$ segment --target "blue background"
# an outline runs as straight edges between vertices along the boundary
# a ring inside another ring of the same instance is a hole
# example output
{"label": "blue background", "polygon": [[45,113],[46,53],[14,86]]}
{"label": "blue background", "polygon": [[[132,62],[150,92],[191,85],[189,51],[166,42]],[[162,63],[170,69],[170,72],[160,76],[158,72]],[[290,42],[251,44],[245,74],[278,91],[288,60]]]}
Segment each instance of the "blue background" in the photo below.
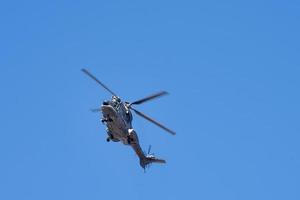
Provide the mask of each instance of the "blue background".
{"label": "blue background", "polygon": [[[300,199],[300,149],[299,145],[300,122],[299,68],[300,38],[300,5],[299,1],[204,1],[29,1],[0,1],[0,86],[1,90],[0,163],[0,199],[28,199],[33,200],[74,199],[204,199],[253,200]],[[174,138],[157,127],[136,116],[134,120],[134,127],[139,135],[142,147],[147,150],[149,143],[158,157],[166,159],[167,165],[153,165],[147,173],[143,172],[132,149],[119,143],[106,143],[105,127],[100,123],[99,113],[91,113],[89,109],[98,107],[103,100],[110,98],[109,94],[80,71],[84,66],[125,100],[132,101],[161,90],[167,90],[171,95],[142,105],[137,108],[178,132]]]}

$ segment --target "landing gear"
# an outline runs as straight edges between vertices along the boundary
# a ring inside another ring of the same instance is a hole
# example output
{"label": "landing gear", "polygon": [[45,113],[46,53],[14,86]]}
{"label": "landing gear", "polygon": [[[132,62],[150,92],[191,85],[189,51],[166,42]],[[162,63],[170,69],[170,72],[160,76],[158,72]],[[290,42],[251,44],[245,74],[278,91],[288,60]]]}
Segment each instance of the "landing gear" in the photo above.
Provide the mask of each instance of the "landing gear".
{"label": "landing gear", "polygon": [[113,141],[114,142],[118,142],[119,140],[112,135],[114,134],[108,133],[108,137],[106,139],[107,142]]}
{"label": "landing gear", "polygon": [[128,129],[127,142],[129,145],[135,143],[133,144],[137,144],[138,143],[138,139],[136,134],[134,130],[135,129]]}
{"label": "landing gear", "polygon": [[108,137],[106,139],[107,142],[110,142],[112,140],[113,142],[114,138],[113,135],[110,133],[108,133]]}
{"label": "landing gear", "polygon": [[134,142],[134,139],[129,136],[128,135],[127,140],[128,144],[130,144]]}

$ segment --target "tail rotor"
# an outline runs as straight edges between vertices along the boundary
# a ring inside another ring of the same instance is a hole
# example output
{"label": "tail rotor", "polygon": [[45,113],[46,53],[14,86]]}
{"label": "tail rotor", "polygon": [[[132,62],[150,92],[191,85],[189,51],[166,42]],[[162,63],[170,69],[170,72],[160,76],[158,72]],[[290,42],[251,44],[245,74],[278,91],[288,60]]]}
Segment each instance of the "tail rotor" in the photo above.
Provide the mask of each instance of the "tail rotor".
{"label": "tail rotor", "polygon": [[153,146],[149,145],[147,155],[155,155],[150,153],[151,151],[151,147]]}

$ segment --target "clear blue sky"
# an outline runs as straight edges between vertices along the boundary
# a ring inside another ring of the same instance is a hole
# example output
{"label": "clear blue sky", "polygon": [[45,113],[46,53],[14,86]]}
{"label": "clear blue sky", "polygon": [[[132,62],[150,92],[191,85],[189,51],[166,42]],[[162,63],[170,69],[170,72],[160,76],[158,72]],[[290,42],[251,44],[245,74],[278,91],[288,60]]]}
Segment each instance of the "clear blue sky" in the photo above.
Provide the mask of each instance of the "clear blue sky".
{"label": "clear blue sky", "polygon": [[[0,86],[1,90],[0,163],[0,199],[7,200],[119,199],[128,200],[147,199],[264,200],[300,200],[300,194],[300,105],[300,38],[300,5],[299,1],[185,1],[1,1],[0,6]],[[103,100],[111,96],[80,71],[83,66],[87,68],[125,100],[131,101],[161,90],[168,90],[171,95],[138,107],[142,111],[177,131],[175,138],[139,117],[134,117],[134,125],[144,149],[150,144],[157,156],[167,160],[167,165],[153,165],[145,175],[132,149],[119,143],[106,143],[105,127],[99,122],[99,114],[91,113],[88,109],[98,107]]]}

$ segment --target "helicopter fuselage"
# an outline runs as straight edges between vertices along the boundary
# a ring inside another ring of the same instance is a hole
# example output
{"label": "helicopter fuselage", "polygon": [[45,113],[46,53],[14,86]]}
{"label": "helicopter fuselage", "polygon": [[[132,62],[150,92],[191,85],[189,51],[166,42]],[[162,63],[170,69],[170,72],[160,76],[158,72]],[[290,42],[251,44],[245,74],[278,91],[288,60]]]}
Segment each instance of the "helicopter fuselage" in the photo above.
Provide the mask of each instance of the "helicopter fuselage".
{"label": "helicopter fuselage", "polygon": [[132,122],[132,115],[131,111],[127,107],[126,103],[121,101],[120,98],[113,96],[111,100],[109,101],[104,101],[101,107],[102,115],[103,115],[102,122],[105,122],[107,128],[108,140],[111,140],[115,142],[121,141],[122,143],[127,145],[136,138],[131,138]]}

